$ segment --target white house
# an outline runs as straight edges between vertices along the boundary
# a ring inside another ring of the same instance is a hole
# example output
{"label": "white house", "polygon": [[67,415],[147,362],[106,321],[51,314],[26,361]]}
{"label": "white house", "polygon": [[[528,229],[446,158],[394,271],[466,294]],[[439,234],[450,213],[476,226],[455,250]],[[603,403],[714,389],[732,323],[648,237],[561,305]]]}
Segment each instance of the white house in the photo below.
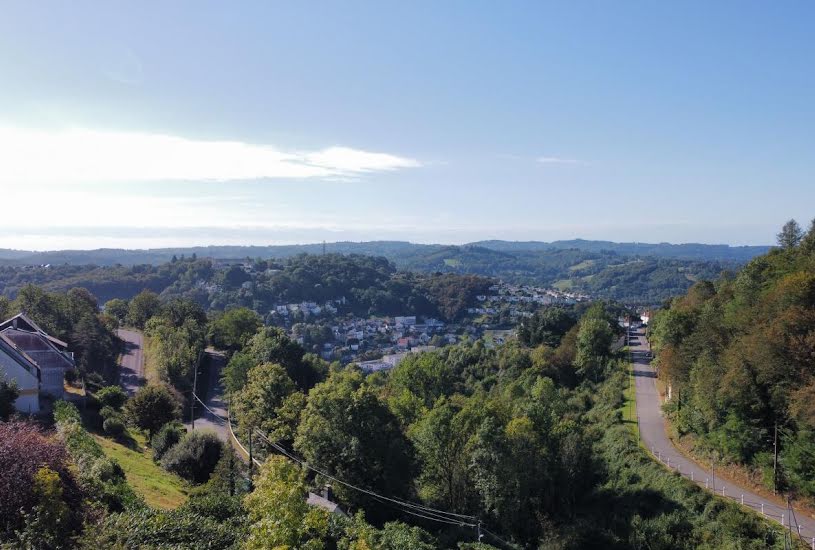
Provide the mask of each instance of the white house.
{"label": "white house", "polygon": [[19,391],[19,396],[14,404],[18,411],[26,413],[38,413],[40,409],[39,402],[40,382],[38,369],[31,359],[15,346],[15,344],[0,333],[0,371],[4,379],[15,383]]}
{"label": "white house", "polygon": [[[15,359],[16,364],[23,367],[37,379],[37,395],[45,395],[55,398],[62,398],[64,394],[64,372],[75,367],[73,354],[67,350],[68,344],[46,333],[27,315],[21,313],[0,324],[0,335],[3,341],[5,354]],[[20,398],[24,397],[22,389],[31,390],[31,382],[7,361],[1,373],[9,378],[22,376],[22,380],[18,380],[18,386],[22,392]],[[16,407],[23,412],[28,412],[31,399]],[[35,409],[39,410],[39,404]]]}

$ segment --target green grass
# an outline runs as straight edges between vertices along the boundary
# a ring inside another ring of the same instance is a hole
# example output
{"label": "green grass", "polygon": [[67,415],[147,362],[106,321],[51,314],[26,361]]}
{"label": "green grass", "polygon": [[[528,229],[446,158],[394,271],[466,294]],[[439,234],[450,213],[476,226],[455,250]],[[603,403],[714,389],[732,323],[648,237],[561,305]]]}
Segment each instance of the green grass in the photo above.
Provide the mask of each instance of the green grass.
{"label": "green grass", "polygon": [[458,259],[444,259],[444,264],[449,267],[453,267],[456,268],[461,266],[461,261]]}
{"label": "green grass", "polygon": [[595,260],[591,259],[588,259],[576,264],[569,267],[569,271],[575,271],[588,268],[595,264]]}
{"label": "green grass", "polygon": [[[621,410],[623,418],[623,422],[635,438],[638,438],[638,421],[636,403],[636,382],[633,369],[633,364],[629,359],[628,364],[628,381],[623,393],[624,401]],[[621,353],[628,359],[629,352],[628,347],[623,347]]]}
{"label": "green grass", "polygon": [[127,481],[149,506],[166,509],[173,509],[186,502],[189,491],[189,486],[184,480],[164,470],[152,460],[151,451],[145,446],[145,438],[139,434],[133,434],[130,446],[108,438],[93,433],[93,436],[102,447],[107,456],[116,460],[125,472]]}
{"label": "green grass", "polygon": [[562,279],[553,283],[553,286],[557,289],[561,291],[566,291],[571,290],[574,284],[572,280],[568,279]]}

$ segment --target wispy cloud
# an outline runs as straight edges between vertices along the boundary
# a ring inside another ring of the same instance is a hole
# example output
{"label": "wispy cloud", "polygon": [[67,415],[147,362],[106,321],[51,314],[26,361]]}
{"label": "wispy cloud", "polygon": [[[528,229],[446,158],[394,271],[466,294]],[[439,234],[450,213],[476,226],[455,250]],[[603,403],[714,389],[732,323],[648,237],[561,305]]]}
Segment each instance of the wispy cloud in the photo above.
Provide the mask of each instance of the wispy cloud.
{"label": "wispy cloud", "polygon": [[536,159],[537,163],[545,164],[568,164],[572,165],[577,164],[582,164],[582,161],[576,159],[552,156],[541,156]]}
{"label": "wispy cloud", "polygon": [[374,172],[390,171],[421,166],[420,161],[391,154],[336,146],[310,151],[289,151],[267,144],[255,144],[238,141],[210,141],[160,134],[100,131],[85,128],[54,131],[0,127],[0,184],[41,183],[104,183],[154,181],[219,181],[273,179],[338,178],[351,177]]}

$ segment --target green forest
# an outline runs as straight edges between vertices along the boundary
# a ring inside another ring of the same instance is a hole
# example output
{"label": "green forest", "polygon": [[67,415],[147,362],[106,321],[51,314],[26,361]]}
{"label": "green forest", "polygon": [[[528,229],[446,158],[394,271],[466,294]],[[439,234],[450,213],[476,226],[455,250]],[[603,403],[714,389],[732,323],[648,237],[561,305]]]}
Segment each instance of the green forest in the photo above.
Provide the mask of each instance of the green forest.
{"label": "green forest", "polygon": [[670,386],[674,397],[667,407],[678,435],[691,437],[701,453],[711,459],[744,465],[765,487],[815,501],[815,293],[815,223],[806,233],[793,221],[789,221],[778,236],[779,246],[768,254],[755,258],[735,275],[726,275],[713,282],[698,282],[684,295],[672,300],[656,315],[650,331],[661,379]]}
{"label": "green forest", "polygon": [[[488,348],[480,340],[408,357],[392,371],[366,375],[352,366],[331,365],[306,352],[276,327],[262,327],[250,311],[208,321],[200,306],[188,300],[163,301],[144,293],[119,312],[133,325],[140,324],[162,346],[161,377],[129,398],[117,386],[95,387],[84,410],[58,402],[52,422],[36,424],[18,418],[0,424],[0,493],[13,496],[1,504],[0,541],[29,548],[307,548],[311,549],[666,548],[783,548],[781,531],[660,467],[638,445],[622,415],[623,395],[629,380],[627,357],[610,351],[618,332],[616,306],[601,303],[539,320],[535,338]],[[249,466],[210,432],[184,430],[180,424],[196,348],[215,341],[226,347],[230,358],[223,375],[238,438],[252,447],[257,465]],[[188,484],[186,502],[171,509],[153,508],[131,487],[120,464],[103,452],[96,435],[127,445],[142,439],[160,469]],[[320,493],[328,483],[343,515],[306,504],[309,492]]]}

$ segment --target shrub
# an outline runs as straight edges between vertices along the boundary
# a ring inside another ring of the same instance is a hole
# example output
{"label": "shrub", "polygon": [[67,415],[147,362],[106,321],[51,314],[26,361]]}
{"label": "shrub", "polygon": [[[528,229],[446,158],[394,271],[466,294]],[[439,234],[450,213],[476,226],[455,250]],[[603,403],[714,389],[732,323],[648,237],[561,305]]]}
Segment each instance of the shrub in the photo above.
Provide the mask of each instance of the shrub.
{"label": "shrub", "polygon": [[203,483],[208,480],[220,458],[223,446],[221,442],[214,433],[191,432],[185,436],[162,457],[161,464],[167,470],[195,483]]}
{"label": "shrub", "polygon": [[135,396],[128,401],[125,407],[126,414],[138,428],[145,430],[150,438],[166,423],[177,419],[180,414],[178,401],[170,389],[162,385],[151,385],[144,387],[137,392]]}
{"label": "shrub", "polygon": [[54,413],[59,434],[79,472],[79,482],[92,501],[102,504],[109,511],[120,511],[128,507],[141,507],[141,501],[128,484],[120,467],[113,461],[105,457],[104,452],[100,445],[81,425],[79,413],[74,405],[66,402],[56,402]]}
{"label": "shrub", "polygon": [[103,431],[108,435],[115,437],[119,437],[124,433],[125,427],[123,421],[119,415],[113,415],[106,418],[103,423]]}
{"label": "shrub", "polygon": [[235,548],[243,533],[235,528],[232,523],[224,523],[184,508],[173,510],[160,510],[145,508],[108,516],[99,527],[88,531],[83,538],[81,547],[89,549],[106,548]]}
{"label": "shrub", "polygon": [[169,422],[163,426],[152,438],[150,442],[153,452],[153,457],[155,461],[159,462],[166,452],[180,441],[186,433],[185,427],[177,422]]}
{"label": "shrub", "polygon": [[121,410],[127,400],[127,396],[123,389],[120,386],[112,385],[111,386],[107,386],[96,392],[95,396],[99,404],[100,408],[110,407],[117,411]]}
{"label": "shrub", "polygon": [[56,438],[45,436],[35,424],[28,422],[0,422],[0,504],[0,541],[7,540],[18,530],[22,529],[27,515],[36,513],[35,507],[42,504],[42,494],[38,494],[36,481],[38,473],[44,469],[57,475],[61,493],[59,499],[67,504],[71,511],[70,524],[63,526],[66,536],[78,526],[82,500],[82,495],[73,473],[65,446]]}

